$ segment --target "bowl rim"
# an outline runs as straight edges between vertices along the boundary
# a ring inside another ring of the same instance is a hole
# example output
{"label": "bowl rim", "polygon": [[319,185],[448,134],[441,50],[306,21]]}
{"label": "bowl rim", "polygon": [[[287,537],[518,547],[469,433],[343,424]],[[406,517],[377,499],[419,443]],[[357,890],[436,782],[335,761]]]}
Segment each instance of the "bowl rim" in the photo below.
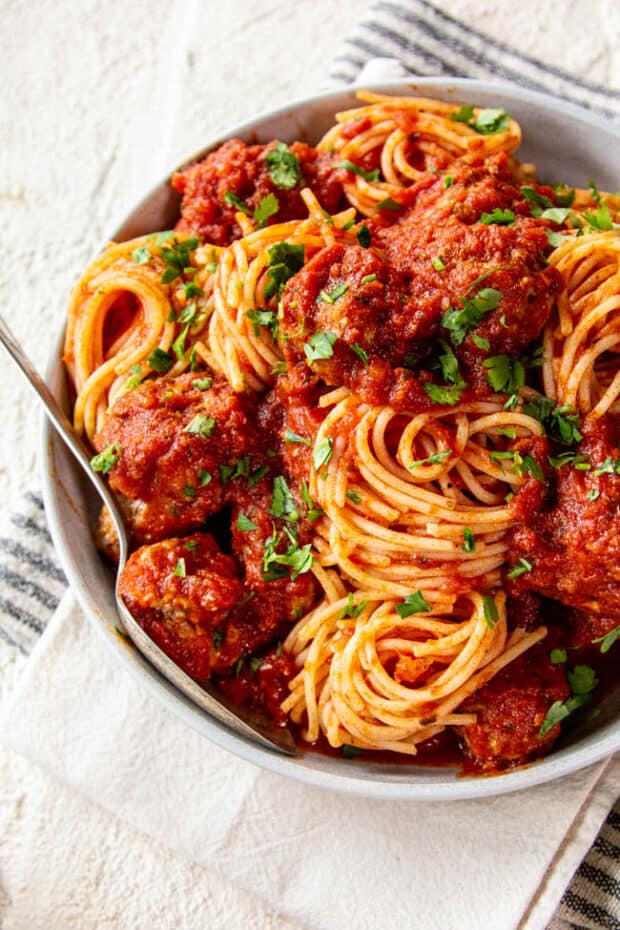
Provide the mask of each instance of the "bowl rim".
{"label": "bowl rim", "polygon": [[[298,757],[286,757],[256,745],[232,732],[197,707],[164,680],[154,668],[138,661],[118,638],[109,635],[96,608],[60,518],[63,505],[60,484],[53,462],[53,442],[58,441],[50,421],[41,413],[39,456],[45,510],[53,542],[64,572],[83,612],[135,681],[170,711],[217,746],[255,765],[313,786],[359,796],[381,799],[422,801],[463,800],[494,796],[532,787],[575,772],[601,760],[620,748],[620,720],[614,723],[614,732],[600,735],[591,745],[568,747],[559,753],[495,776],[454,776],[454,768],[445,768],[446,780],[410,781],[381,777],[380,767],[369,766],[367,762],[339,760],[338,771],[300,766]],[[463,96],[475,99],[476,92],[491,93],[537,108],[553,108],[557,111],[607,133],[615,131],[620,142],[620,131],[595,112],[552,96],[505,82],[462,78],[416,77],[356,82],[334,87],[298,98],[275,109],[268,109],[210,140],[196,152],[175,165],[128,209],[119,210],[106,227],[111,231],[92,255],[90,262],[138,211],[166,184],[174,171],[195,161],[227,138],[248,136],[264,122],[362,89],[408,96],[417,92],[454,93],[456,103]],[[48,384],[62,367],[62,349],[66,324],[64,320],[45,368]],[[420,766],[420,777],[428,767]],[[394,770],[403,768],[396,762]]]}

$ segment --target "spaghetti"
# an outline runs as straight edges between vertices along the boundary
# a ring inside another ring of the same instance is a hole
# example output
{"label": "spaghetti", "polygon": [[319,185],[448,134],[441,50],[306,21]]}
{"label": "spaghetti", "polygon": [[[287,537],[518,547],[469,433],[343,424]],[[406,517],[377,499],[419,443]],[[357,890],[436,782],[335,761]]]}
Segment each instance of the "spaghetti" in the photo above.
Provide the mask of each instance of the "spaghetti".
{"label": "spaghetti", "polygon": [[[552,712],[571,693],[562,665],[551,665],[538,603],[522,602],[524,586],[548,596],[547,557],[533,530],[527,538],[537,555],[515,562],[514,543],[533,513],[553,506],[554,470],[586,459],[576,451],[582,428],[620,413],[620,240],[613,221],[616,201],[592,188],[575,192],[536,183],[535,168],[516,162],[521,127],[502,110],[360,92],[361,106],[341,113],[316,148],[234,144],[235,158],[246,159],[244,187],[216,151],[189,169],[193,194],[185,194],[179,230],[110,245],[79,279],[70,306],[64,359],[76,390],[74,424],[100,453],[98,463],[122,498],[138,544],[147,542],[129,562],[122,596],[152,636],[197,678],[214,674],[236,699],[254,701],[297,726],[303,741],[416,755],[421,745],[451,731],[486,770],[524,761],[546,749],[560,731]],[[496,696],[530,662],[509,730],[494,717]],[[216,515],[231,521],[232,556],[223,554],[203,523]],[[203,215],[220,242],[231,228],[241,232],[225,246],[199,240]],[[554,581],[553,596],[571,607],[568,585]],[[568,626],[553,641],[570,642]]]}

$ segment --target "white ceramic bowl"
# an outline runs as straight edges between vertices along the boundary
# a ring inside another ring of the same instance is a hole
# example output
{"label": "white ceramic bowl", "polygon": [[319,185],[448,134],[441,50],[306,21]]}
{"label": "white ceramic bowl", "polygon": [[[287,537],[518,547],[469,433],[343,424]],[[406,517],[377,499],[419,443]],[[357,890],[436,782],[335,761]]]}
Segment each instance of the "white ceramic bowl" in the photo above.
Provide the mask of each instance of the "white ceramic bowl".
{"label": "white ceramic bowl", "polygon": [[[113,632],[117,621],[111,573],[94,548],[92,532],[99,504],[65,448],[45,419],[42,434],[44,499],[52,535],[66,574],[87,617],[102,636],[102,648],[108,648],[143,687],[206,738],[249,761],[308,783],[353,794],[383,798],[422,800],[477,798],[525,788],[573,772],[620,749],[620,713],[611,701],[604,702],[596,722],[579,730],[546,759],[496,777],[462,777],[454,769],[339,759],[301,750],[297,758],[286,758],[251,744],[208,717],[173,687],[133,649],[127,647]],[[620,178],[614,154],[620,146],[620,133],[605,119],[558,100],[509,85],[468,80],[422,79],[412,82],[388,82],[372,89],[395,94],[415,94],[488,106],[502,106],[522,125],[524,140],[518,157],[536,163],[541,178],[584,186],[594,177],[602,189],[615,190],[620,187]],[[352,88],[304,99],[231,130],[229,135],[263,143],[271,139],[317,141],[332,123],[334,112],[357,105]],[[167,182],[172,171],[119,223],[111,226],[107,239],[122,240],[171,227],[176,219],[179,199]],[[57,397],[66,403],[66,387],[59,342],[49,365],[48,381]],[[207,140],[205,152],[222,140]]]}

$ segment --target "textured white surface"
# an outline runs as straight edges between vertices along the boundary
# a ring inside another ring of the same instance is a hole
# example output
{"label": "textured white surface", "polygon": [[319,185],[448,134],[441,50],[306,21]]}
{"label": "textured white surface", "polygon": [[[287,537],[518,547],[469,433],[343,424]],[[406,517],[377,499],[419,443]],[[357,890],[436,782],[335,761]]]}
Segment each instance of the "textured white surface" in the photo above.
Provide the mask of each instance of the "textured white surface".
{"label": "textured white surface", "polygon": [[[59,0],[1,0],[0,5],[0,223],[3,231],[0,270],[0,311],[41,370],[59,329],[70,286],[111,223],[176,159],[200,147],[204,139],[271,106],[309,91],[324,81],[328,64],[342,37],[368,5],[367,0],[298,0],[293,5],[282,0],[170,3],[166,0],[106,0]],[[291,926],[219,881],[212,880],[67,791],[25,761],[0,748],[0,925],[6,930],[137,928],[270,928],[286,930]],[[36,484],[39,414],[29,392],[12,369],[5,365],[0,383],[0,511],[14,510],[22,492]],[[24,662],[16,652],[0,645],[0,690],[9,690]]]}

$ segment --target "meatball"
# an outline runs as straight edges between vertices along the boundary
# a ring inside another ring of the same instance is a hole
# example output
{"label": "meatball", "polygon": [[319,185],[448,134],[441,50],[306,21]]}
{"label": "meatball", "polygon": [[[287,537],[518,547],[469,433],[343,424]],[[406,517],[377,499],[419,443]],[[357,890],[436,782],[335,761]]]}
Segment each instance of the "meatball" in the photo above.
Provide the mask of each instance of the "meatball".
{"label": "meatball", "polygon": [[532,480],[528,480],[510,504],[517,524],[509,534],[508,543],[512,562],[531,565],[531,569],[522,573],[513,582],[513,591],[530,590],[586,613],[593,639],[608,632],[611,622],[620,620],[620,477],[613,468],[618,450],[605,422],[599,420],[582,425],[584,439],[575,449],[586,469],[576,468],[569,462],[555,469],[541,504],[530,500]]}
{"label": "meatball", "polygon": [[198,162],[173,175],[172,186],[182,195],[181,217],[176,226],[177,230],[186,233],[196,233],[215,245],[228,245],[242,234],[234,218],[241,201],[251,214],[266,196],[273,195],[278,201],[278,210],[267,219],[268,224],[307,217],[307,209],[300,195],[302,187],[310,187],[323,207],[332,214],[345,206],[342,186],[343,170],[333,169],[333,159],[329,154],[319,152],[302,142],[295,142],[288,149],[297,159],[299,172],[289,172],[283,187],[282,178],[275,173],[275,181],[269,169],[268,157],[278,144],[274,142],[264,145],[248,145],[236,138],[228,141]]}
{"label": "meatball", "polygon": [[551,705],[557,701],[564,701],[570,693],[563,666],[552,664],[549,658],[550,644],[545,640],[508,665],[463,704],[460,710],[477,714],[477,722],[461,729],[461,737],[465,750],[478,768],[489,771],[496,771],[513,765],[522,764],[545,753],[560,734],[560,725],[556,724],[543,737],[539,736],[541,726]]}
{"label": "meatball", "polygon": [[118,460],[109,473],[111,488],[121,496],[129,527],[137,543],[151,542],[197,529],[207,516],[220,510],[234,497],[237,478],[245,479],[265,464],[255,417],[255,407],[250,399],[234,394],[225,382],[216,382],[204,391],[195,385],[205,380],[195,375],[183,375],[175,379],[159,379],[148,381],[117,401],[94,443],[98,451],[112,445],[118,449]]}

